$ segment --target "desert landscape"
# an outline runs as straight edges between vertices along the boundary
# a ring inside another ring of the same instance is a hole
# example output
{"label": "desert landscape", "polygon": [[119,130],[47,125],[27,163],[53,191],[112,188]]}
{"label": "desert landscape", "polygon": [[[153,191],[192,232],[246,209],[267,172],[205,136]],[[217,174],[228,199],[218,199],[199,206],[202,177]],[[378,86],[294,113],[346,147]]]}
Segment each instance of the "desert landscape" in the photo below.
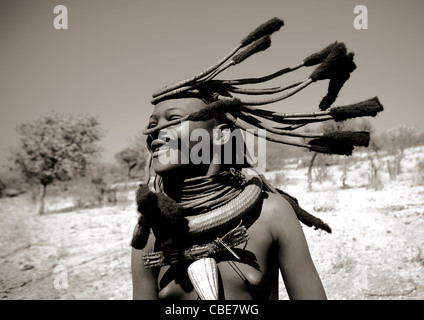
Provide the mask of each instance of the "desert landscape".
{"label": "desert landscape", "polygon": [[[286,159],[280,170],[265,173],[270,181],[298,199],[301,206],[330,225],[332,234],[303,227],[311,253],[330,300],[350,300],[401,299],[416,300],[424,298],[424,170],[424,146],[407,149],[402,163],[403,171],[394,179],[390,179],[385,158],[381,158],[378,184],[372,186],[368,183],[371,170],[370,160],[360,153],[353,155],[354,159],[346,171],[346,165],[341,163],[325,165],[325,178],[315,179],[309,187],[307,175],[308,167],[297,159]],[[46,195],[46,214],[39,216],[36,202],[29,193],[0,199],[0,300],[53,299],[102,299],[125,300],[132,298],[130,259],[130,239],[137,214],[134,202],[136,183],[120,185],[116,203],[90,207],[75,207],[75,199],[66,194]],[[280,300],[288,299],[281,281]],[[316,177],[323,172],[314,172]]]}

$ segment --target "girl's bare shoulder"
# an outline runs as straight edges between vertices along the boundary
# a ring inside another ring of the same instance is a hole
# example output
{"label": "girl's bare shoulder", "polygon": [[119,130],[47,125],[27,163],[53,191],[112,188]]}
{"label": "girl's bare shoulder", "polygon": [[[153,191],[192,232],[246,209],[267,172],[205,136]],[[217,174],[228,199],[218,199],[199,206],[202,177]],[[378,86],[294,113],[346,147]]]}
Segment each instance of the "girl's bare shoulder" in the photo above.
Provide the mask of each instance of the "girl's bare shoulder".
{"label": "girl's bare shoulder", "polygon": [[263,199],[263,213],[267,216],[271,218],[276,218],[283,219],[286,217],[290,217],[295,214],[293,209],[289,202],[283,197],[281,195],[270,192],[265,192]]}
{"label": "girl's bare shoulder", "polygon": [[290,229],[294,227],[299,225],[299,221],[292,207],[288,201],[280,195],[269,192],[266,192],[264,196],[263,205],[261,215],[261,219],[267,223],[274,232],[282,232]]}

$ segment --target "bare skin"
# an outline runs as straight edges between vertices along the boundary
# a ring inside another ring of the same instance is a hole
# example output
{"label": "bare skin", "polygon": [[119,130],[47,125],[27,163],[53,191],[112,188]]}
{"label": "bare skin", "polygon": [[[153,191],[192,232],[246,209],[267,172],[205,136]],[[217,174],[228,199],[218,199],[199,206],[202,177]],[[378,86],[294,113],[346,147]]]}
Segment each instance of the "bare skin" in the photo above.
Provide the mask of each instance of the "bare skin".
{"label": "bare skin", "polygon": [[[278,271],[282,275],[290,299],[326,299],[326,295],[320,279],[312,260],[302,228],[292,208],[286,200],[280,196],[270,193],[264,192],[262,199],[251,212],[247,213],[243,220],[248,230],[249,238],[246,244],[242,244],[233,249],[241,259],[236,259],[228,252],[216,257],[220,278],[220,297],[229,300],[244,300],[259,299],[272,300],[278,299]],[[174,265],[148,269],[143,266],[142,254],[154,251],[154,235],[151,233],[147,246],[142,250],[132,249],[132,258],[133,298],[147,300],[166,299],[191,300],[199,298],[188,278],[186,265]],[[160,121],[166,121],[166,110],[175,105],[176,101],[169,102],[165,101],[156,105],[154,113],[156,124]],[[183,111],[188,113],[199,110],[202,106],[198,99],[194,104],[192,99],[179,99],[178,103]],[[184,172],[182,167],[169,165],[165,167],[156,163],[157,173],[168,174]],[[208,174],[218,173],[220,169],[219,165],[212,164],[198,170]],[[215,120],[208,123],[196,123],[212,129],[218,125]]]}

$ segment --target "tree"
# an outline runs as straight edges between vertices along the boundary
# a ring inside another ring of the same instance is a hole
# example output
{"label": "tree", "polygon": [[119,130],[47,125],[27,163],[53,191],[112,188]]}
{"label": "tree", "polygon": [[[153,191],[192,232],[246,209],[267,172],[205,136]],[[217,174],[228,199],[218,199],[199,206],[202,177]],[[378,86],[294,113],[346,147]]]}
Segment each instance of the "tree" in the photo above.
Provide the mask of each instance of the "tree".
{"label": "tree", "polygon": [[148,152],[146,145],[146,137],[139,132],[135,137],[130,140],[130,145],[124,149],[119,152],[115,154],[115,159],[122,165],[126,168],[128,177],[130,179],[137,177],[139,178],[145,166]]}
{"label": "tree", "polygon": [[382,137],[383,140],[386,147],[393,158],[393,160],[387,162],[389,172],[391,179],[395,179],[397,175],[401,173],[401,162],[405,154],[405,150],[411,147],[417,146],[420,142],[420,136],[415,127],[411,126],[408,126],[404,124],[401,124],[397,126],[388,130],[385,136]]}
{"label": "tree", "polygon": [[[331,132],[354,131],[365,131],[370,133],[370,134],[374,132],[374,129],[371,124],[367,119],[351,119],[344,121],[338,122],[332,121],[324,122],[318,126],[318,132],[322,131],[327,133]],[[308,170],[308,182],[309,190],[312,190],[312,183],[313,179],[312,174],[314,165],[320,165],[318,173],[321,175],[320,178],[323,179],[327,177],[326,166],[326,162],[323,163],[322,158],[326,159],[330,159],[334,156],[322,154],[319,158],[315,152],[311,159]],[[342,186],[344,188],[350,187],[347,185],[348,174],[353,158],[345,156],[341,158],[343,170],[341,178]],[[322,160],[317,162],[317,159]]]}
{"label": "tree", "polygon": [[40,184],[41,188],[40,197],[40,206],[39,213],[43,215],[45,201],[46,187],[51,184],[56,180],[63,181],[69,180],[76,176],[84,176],[90,163],[99,152],[99,148],[96,143],[103,137],[103,131],[100,127],[100,123],[94,116],[86,115],[75,117],[71,115],[65,116],[54,112],[34,120],[23,123],[17,126],[16,130],[20,137],[20,141],[18,147],[12,150],[11,160],[14,168],[20,172],[28,182],[34,182]]}
{"label": "tree", "polygon": [[[307,175],[308,179],[308,190],[312,192],[312,187],[314,166],[316,167],[315,171],[315,175],[318,181],[323,181],[328,178],[327,169],[327,162],[333,155],[322,154],[318,155],[318,153],[314,152],[309,163]],[[352,126],[352,120],[338,122],[330,121],[324,122],[318,125],[316,129],[319,132],[331,132],[347,130],[351,130]],[[347,172],[348,166],[345,160],[343,163],[343,170],[342,181],[344,187],[347,177]],[[315,130],[307,128],[305,132],[313,131]]]}
{"label": "tree", "polygon": [[129,179],[131,179],[131,171],[139,164],[140,160],[140,158],[139,151],[131,147],[126,147],[126,148],[115,154],[115,157],[121,165],[125,166],[127,173],[128,180]]}

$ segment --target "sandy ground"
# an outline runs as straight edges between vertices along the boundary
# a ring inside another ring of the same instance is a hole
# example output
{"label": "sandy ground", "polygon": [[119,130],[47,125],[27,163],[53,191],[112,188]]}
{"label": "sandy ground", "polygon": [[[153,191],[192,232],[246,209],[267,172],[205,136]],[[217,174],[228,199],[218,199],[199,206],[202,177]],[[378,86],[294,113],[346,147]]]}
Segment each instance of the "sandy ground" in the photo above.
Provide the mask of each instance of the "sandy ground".
{"label": "sandy ground", "polygon": [[[267,173],[269,179],[297,198],[303,207],[329,224],[333,230],[332,234],[303,227],[315,263],[324,285],[329,299],[424,299],[424,176],[424,172],[420,172],[418,164],[424,162],[424,148],[409,149],[404,164],[405,171],[394,181],[390,181],[386,167],[380,170],[383,189],[377,191],[366,187],[369,163],[365,161],[350,164],[346,182],[349,187],[341,188],[341,166],[327,166],[329,178],[321,182],[313,182],[313,191],[308,191],[306,168],[301,167],[294,161],[288,162],[280,172]],[[0,299],[131,299],[130,247],[129,243],[136,218],[134,201],[134,189],[121,194],[117,205],[58,213],[59,209],[73,204],[56,198],[49,198],[47,204],[48,213],[41,216],[37,214],[37,207],[26,194],[13,198],[0,199]],[[282,282],[280,288],[280,299],[288,299]]]}

